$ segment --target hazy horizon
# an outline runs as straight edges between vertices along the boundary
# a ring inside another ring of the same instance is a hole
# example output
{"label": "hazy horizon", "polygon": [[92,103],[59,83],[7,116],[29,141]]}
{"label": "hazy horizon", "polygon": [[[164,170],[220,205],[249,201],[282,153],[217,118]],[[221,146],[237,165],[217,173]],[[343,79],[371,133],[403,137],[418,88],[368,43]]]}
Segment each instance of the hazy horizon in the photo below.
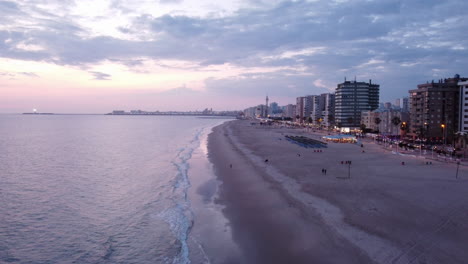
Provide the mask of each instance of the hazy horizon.
{"label": "hazy horizon", "polygon": [[380,84],[380,100],[384,102],[407,96],[410,89],[428,81],[452,77],[456,74],[468,77],[468,19],[464,13],[468,6],[465,0],[428,1],[366,0],[305,1],[260,1],[242,0],[236,1],[176,0],[142,1],[117,0],[99,1],[38,1],[0,1],[0,113],[20,113],[29,111],[64,113],[107,113],[113,110],[133,110],[161,111],[176,110],[185,111],[212,108],[216,110],[240,110],[263,103],[266,95],[274,102],[284,105],[295,102],[295,97],[330,92],[345,78]]}

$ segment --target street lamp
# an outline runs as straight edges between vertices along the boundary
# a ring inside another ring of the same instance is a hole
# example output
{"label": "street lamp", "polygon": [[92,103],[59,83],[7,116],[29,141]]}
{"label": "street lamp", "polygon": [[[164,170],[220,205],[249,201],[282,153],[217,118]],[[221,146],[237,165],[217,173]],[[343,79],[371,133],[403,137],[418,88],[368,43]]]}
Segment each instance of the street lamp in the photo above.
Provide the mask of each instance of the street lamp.
{"label": "street lamp", "polygon": [[424,143],[426,143],[427,139],[426,141],[427,135],[427,127],[428,123],[426,122],[424,122],[424,128],[423,126],[421,135],[420,144],[420,152],[422,156],[422,146],[423,140],[424,138]]}
{"label": "street lamp", "polygon": [[443,133],[443,143],[445,146],[445,139],[446,141],[445,136],[445,124],[441,124],[441,126]]}

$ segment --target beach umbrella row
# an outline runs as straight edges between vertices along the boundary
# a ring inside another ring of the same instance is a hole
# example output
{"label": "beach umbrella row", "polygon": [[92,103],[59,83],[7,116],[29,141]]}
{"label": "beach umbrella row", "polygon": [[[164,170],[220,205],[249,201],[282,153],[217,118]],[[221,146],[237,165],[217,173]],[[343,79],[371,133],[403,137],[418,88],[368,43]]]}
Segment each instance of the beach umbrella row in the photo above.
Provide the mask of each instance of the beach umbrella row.
{"label": "beach umbrella row", "polygon": [[306,137],[302,136],[293,136],[285,135],[286,139],[291,142],[305,148],[326,148],[327,146],[327,144],[323,142]]}

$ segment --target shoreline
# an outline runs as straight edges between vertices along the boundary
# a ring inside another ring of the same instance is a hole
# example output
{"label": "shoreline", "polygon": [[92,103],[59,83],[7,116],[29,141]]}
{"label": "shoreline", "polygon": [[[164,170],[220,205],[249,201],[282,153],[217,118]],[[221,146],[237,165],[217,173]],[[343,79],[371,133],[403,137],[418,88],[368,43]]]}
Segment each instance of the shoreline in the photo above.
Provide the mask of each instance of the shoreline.
{"label": "shoreline", "polygon": [[227,223],[228,222],[222,212],[223,207],[215,202],[220,182],[216,178],[214,174],[213,166],[208,158],[208,151],[207,147],[208,136],[211,132],[213,127],[208,128],[204,128],[200,136],[200,141],[199,146],[194,151],[189,162],[189,169],[190,187],[187,193],[193,218],[193,224],[187,239],[190,254],[189,255],[190,263],[241,263],[235,260],[235,256],[239,255],[237,245],[232,241],[231,232]]}
{"label": "shoreline", "polygon": [[[465,167],[460,169],[461,177],[457,180],[446,177],[448,171],[454,168],[453,164],[436,163],[426,167],[421,159],[401,156],[382,151],[379,145],[364,141],[365,154],[357,145],[332,143],[320,153],[300,147],[284,140],[284,134],[305,135],[313,138],[319,136],[292,129],[250,126],[249,121],[229,121],[214,128],[208,139],[209,160],[213,163],[217,179],[221,182],[217,203],[225,206],[223,212],[230,223],[234,239],[241,249],[245,263],[308,263],[315,261],[322,263],[405,263],[416,260],[423,260],[427,263],[461,263],[467,258],[468,228],[462,224],[468,220],[465,205],[468,201],[464,194],[463,182],[468,184]],[[339,162],[353,160],[351,168]],[[321,173],[322,168],[328,169],[326,176]],[[351,179],[345,179],[348,173],[349,168],[351,172]],[[400,165],[403,158],[406,165]]]}
{"label": "shoreline", "polygon": [[[243,155],[229,128],[235,121],[216,127],[210,135],[208,147],[210,160],[213,162],[216,174],[221,183],[217,202],[225,206],[224,213],[230,222],[234,241],[239,245],[243,254],[241,263],[308,263],[312,260],[317,259],[322,263],[364,263],[368,262],[367,258],[343,239],[321,226],[317,221],[317,215],[303,210],[302,205],[285,192],[265,173],[263,169]],[[340,250],[341,254],[336,254],[336,249]],[[315,239],[310,239],[311,234]],[[234,165],[232,170],[230,164]]]}

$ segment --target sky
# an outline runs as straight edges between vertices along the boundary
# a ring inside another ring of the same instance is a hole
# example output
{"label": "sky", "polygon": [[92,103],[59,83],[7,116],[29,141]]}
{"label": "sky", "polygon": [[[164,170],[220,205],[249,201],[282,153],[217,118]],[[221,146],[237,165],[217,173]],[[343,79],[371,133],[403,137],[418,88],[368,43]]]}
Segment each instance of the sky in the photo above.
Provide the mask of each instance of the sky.
{"label": "sky", "polygon": [[468,78],[468,0],[317,0],[313,1],[247,0],[216,1],[206,0],[20,0],[14,1],[0,0],[0,113],[18,113],[31,111],[65,113],[105,113],[115,110],[202,110],[209,107],[215,110],[238,110],[264,103],[266,94],[274,102],[284,105],[295,102],[295,97],[332,92],[344,79],[380,83],[380,101],[385,102],[408,96],[408,90],[428,81],[453,77],[456,73]]}

